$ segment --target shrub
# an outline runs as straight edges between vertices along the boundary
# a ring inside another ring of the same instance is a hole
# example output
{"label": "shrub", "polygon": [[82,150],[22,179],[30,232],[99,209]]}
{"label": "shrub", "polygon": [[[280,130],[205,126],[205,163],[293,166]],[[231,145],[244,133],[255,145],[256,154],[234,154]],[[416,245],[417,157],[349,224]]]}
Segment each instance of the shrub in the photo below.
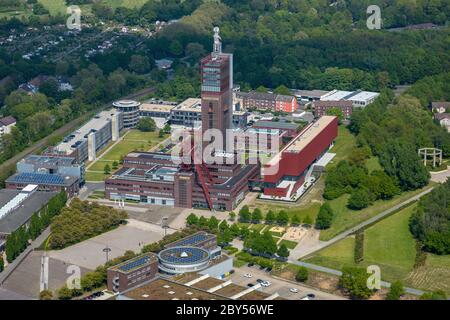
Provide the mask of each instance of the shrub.
{"label": "shrub", "polygon": [[356,232],[355,239],[354,259],[355,263],[359,263],[363,261],[364,257],[364,232],[362,231],[357,233]]}
{"label": "shrub", "polygon": [[352,298],[361,299],[367,299],[373,294],[373,290],[369,289],[367,285],[368,274],[364,268],[350,267],[344,267],[342,270],[342,274],[339,280],[339,286],[348,292]]}
{"label": "shrub", "polygon": [[302,266],[300,266],[295,278],[297,282],[306,282],[308,279],[308,269],[306,267]]}
{"label": "shrub", "polygon": [[51,300],[53,299],[53,295],[51,291],[49,290],[44,290],[40,292],[39,296],[39,300]]}
{"label": "shrub", "polygon": [[391,284],[390,290],[387,295],[386,298],[386,300],[399,300],[402,295],[404,294],[404,290],[403,285],[401,281],[396,281]]}
{"label": "shrub", "polygon": [[332,210],[332,209],[328,203],[324,203],[321,207],[317,216],[315,226],[318,229],[328,229],[331,225],[333,220],[334,214]]}

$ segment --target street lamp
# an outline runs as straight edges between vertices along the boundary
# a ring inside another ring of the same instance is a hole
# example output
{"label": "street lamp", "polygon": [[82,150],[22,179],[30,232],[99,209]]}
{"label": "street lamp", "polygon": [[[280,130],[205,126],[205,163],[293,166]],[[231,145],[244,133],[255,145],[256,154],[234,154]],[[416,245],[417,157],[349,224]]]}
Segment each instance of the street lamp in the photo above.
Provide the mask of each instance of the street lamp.
{"label": "street lamp", "polygon": [[107,245],[103,250],[104,253],[105,251],[106,257],[106,262],[110,261],[109,260],[109,252],[111,252],[111,247],[110,249]]}
{"label": "street lamp", "polygon": [[168,235],[167,234],[167,229],[169,228],[168,223],[168,217],[163,217],[162,220],[162,227],[164,230],[164,236]]}

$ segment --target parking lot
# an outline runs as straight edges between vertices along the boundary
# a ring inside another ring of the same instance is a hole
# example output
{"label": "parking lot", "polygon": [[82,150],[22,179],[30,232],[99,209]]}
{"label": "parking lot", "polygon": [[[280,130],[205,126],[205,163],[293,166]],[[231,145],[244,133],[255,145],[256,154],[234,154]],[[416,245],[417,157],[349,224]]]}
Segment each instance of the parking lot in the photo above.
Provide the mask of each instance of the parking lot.
{"label": "parking lot", "polygon": [[[236,284],[247,287],[249,283],[256,284],[258,279],[269,281],[271,284],[267,287],[262,287],[260,290],[271,295],[277,292],[283,298],[291,300],[299,300],[309,294],[314,294],[316,300],[344,300],[344,298],[342,297],[312,289],[308,287],[281,280],[273,277],[266,271],[260,270],[259,266],[250,267],[246,266],[235,269],[235,273],[231,275],[231,280]],[[251,279],[244,276],[245,274],[252,274]],[[295,293],[289,290],[294,288],[299,291]]]}

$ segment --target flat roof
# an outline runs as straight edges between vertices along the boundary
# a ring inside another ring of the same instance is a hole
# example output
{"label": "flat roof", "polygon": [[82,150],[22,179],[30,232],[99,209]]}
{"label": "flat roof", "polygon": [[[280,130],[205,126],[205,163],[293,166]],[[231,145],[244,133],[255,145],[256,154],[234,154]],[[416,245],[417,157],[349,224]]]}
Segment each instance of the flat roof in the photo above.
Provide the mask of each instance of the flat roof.
{"label": "flat roof", "polygon": [[280,121],[273,121],[259,120],[252,126],[257,128],[259,127],[280,129],[295,130],[299,128],[300,124],[286,122]]}
{"label": "flat roof", "polygon": [[343,99],[353,93],[352,91],[344,91],[338,90],[334,90],[321,97],[321,100],[326,101],[332,100],[337,101]]}
{"label": "flat roof", "polygon": [[298,96],[308,97],[319,98],[324,95],[328,93],[330,91],[318,90],[293,90],[293,93]]}
{"label": "flat roof", "polygon": [[201,112],[201,99],[199,98],[189,98],[187,99],[172,109],[175,110],[186,111],[197,112]]}
{"label": "flat roof", "polygon": [[142,103],[139,108],[141,111],[145,111],[162,112],[170,113],[172,109],[176,107],[175,105],[166,104],[150,103]]}
{"label": "flat roof", "polygon": [[158,261],[157,255],[153,253],[147,253],[142,255],[141,255],[116,265],[109,268],[109,270],[115,270],[119,271],[123,273],[129,273],[146,265],[148,265],[157,261]]}
{"label": "flat roof", "polygon": [[29,164],[43,165],[48,166],[73,166],[77,164],[74,164],[75,158],[71,157],[54,157],[39,155],[30,155],[19,161],[21,162]]}
{"label": "flat roof", "polygon": [[323,131],[336,117],[334,116],[322,116],[315,122],[311,124],[304,130],[295,138],[293,140],[286,148],[283,152],[294,152],[298,153],[302,150],[317,137],[317,135]]}
{"label": "flat roof", "polygon": [[380,94],[376,92],[362,91],[357,93],[356,94],[349,97],[346,97],[347,100],[356,101],[367,101],[376,98]]}
{"label": "flat roof", "polygon": [[226,300],[227,298],[214,293],[210,293],[205,290],[201,290],[193,287],[188,286],[166,279],[157,279],[125,292],[121,294],[129,299],[138,300]]}
{"label": "flat roof", "polygon": [[168,248],[180,246],[194,246],[198,244],[199,243],[215,238],[215,235],[207,233],[203,231],[200,231],[196,233],[185,237],[179,240],[173,242],[165,246],[165,248]]}
{"label": "flat roof", "polygon": [[6,181],[7,183],[22,184],[52,185],[61,186],[70,186],[78,180],[78,177],[72,176],[63,176],[58,174],[40,173],[31,173],[26,172],[22,173],[17,173],[9,177]]}
{"label": "flat roof", "polygon": [[[12,211],[1,219],[0,220],[0,233],[4,233],[9,234],[17,229],[28,221],[34,213],[38,211],[47,204],[49,200],[57,194],[56,192],[35,191],[28,198],[24,200],[18,208]],[[0,207],[4,206],[22,191],[17,190],[7,189],[2,189],[0,192]]]}
{"label": "flat roof", "polygon": [[103,111],[98,114],[90,120],[80,128],[70,135],[75,135],[70,140],[66,142],[62,142],[55,147],[56,150],[69,154],[73,151],[72,145],[79,141],[87,141],[87,138],[83,138],[87,135],[93,130],[99,131],[101,129],[107,124],[111,121],[112,115],[118,114],[121,112],[112,108],[111,110]]}

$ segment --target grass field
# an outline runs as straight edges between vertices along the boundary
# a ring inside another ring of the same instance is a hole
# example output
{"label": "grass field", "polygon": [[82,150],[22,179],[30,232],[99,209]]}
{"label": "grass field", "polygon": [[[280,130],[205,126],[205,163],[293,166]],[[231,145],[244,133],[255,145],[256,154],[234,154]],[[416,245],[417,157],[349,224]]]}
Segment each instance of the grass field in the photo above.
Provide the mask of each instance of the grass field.
{"label": "grass field", "polygon": [[325,241],[330,239],[342,232],[394,206],[431,187],[430,185],[425,188],[409,192],[405,192],[400,195],[396,196],[392,199],[387,201],[381,200],[375,201],[372,205],[367,208],[357,211],[347,208],[347,202],[350,195],[344,195],[336,199],[329,201],[329,203],[335,213],[335,217],[331,228],[321,231],[320,238],[321,240]]}
{"label": "grass field", "polygon": [[106,164],[109,164],[111,168],[114,161],[119,162],[121,158],[133,151],[148,151],[158,144],[163,141],[167,137],[160,138],[158,132],[141,132],[137,130],[131,130],[124,134],[123,140],[118,143],[107,152],[101,155],[97,161],[92,164],[86,172],[86,181],[103,181],[109,176],[97,171],[103,171]]}
{"label": "grass field", "polygon": [[338,131],[338,135],[336,139],[333,148],[329,151],[332,153],[336,153],[336,155],[333,159],[327,166],[328,167],[334,166],[342,160],[347,159],[350,154],[352,149],[356,146],[356,140],[355,136],[351,134],[349,130],[344,126],[340,125]]}
{"label": "grass field", "polygon": [[107,4],[114,8],[120,7],[133,8],[139,8],[143,6],[148,0],[103,0],[102,2],[105,4]]}
{"label": "grass field", "polygon": [[376,170],[383,170],[383,169],[380,164],[379,161],[378,157],[372,157],[367,160],[366,161],[366,166],[369,172],[370,173]]}
{"label": "grass field", "polygon": [[50,15],[55,16],[59,14],[62,15],[66,15],[67,6],[65,0],[38,0],[38,2],[42,4],[50,13]]}
{"label": "grass field", "polygon": [[96,172],[86,171],[86,173],[85,180],[90,182],[91,180],[92,182],[99,181],[104,181],[107,177],[108,179],[108,175],[103,174],[105,173]]}
{"label": "grass field", "polygon": [[[380,266],[382,279],[388,281],[402,280],[407,285],[416,288],[427,290],[434,290],[441,289],[449,293],[450,291],[450,255],[442,256],[427,254],[427,258],[425,266],[414,269],[415,255],[415,241],[409,230],[408,223],[410,217],[416,205],[416,203],[408,207],[368,228],[365,232],[364,249],[364,260],[359,265],[363,266],[376,265]],[[353,237],[348,237],[327,248],[320,251],[312,257],[304,260],[308,262],[336,269],[340,269],[345,265],[355,265],[354,260],[354,249],[355,241]]]}
{"label": "grass field", "polygon": [[298,243],[294,241],[284,240],[284,239],[280,241],[279,245],[285,244],[288,249],[294,249],[297,245]]}

